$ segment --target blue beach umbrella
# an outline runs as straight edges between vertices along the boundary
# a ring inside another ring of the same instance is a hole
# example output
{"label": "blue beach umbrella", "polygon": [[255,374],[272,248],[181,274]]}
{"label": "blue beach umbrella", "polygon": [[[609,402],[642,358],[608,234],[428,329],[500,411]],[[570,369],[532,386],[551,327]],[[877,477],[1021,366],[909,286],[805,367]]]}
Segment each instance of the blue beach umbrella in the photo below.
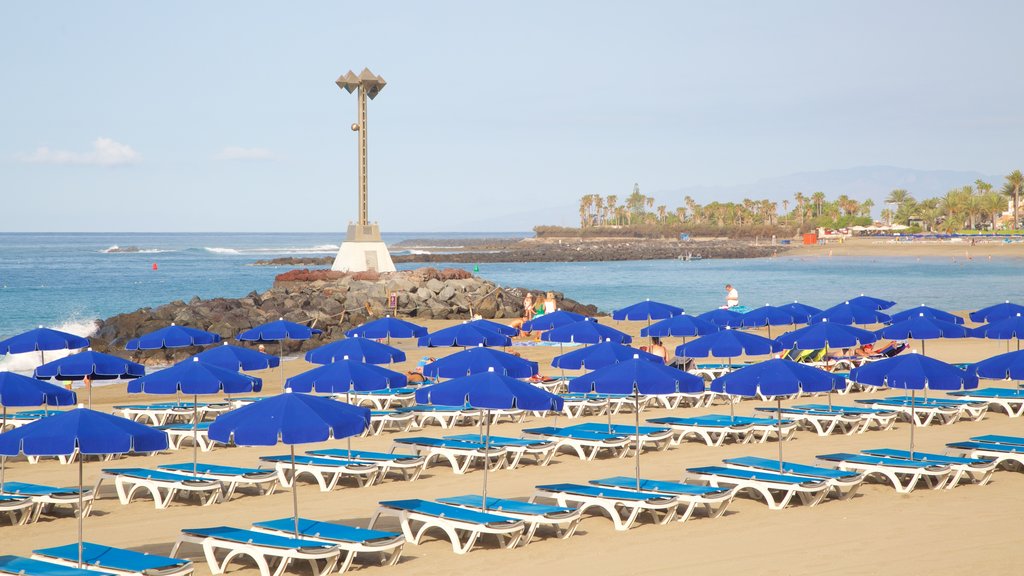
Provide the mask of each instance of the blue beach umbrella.
{"label": "blue beach umbrella", "polygon": [[875,332],[882,337],[897,340],[915,339],[921,341],[923,355],[925,352],[925,340],[943,338],[965,338],[971,336],[970,330],[960,325],[924,316],[924,312],[920,312],[918,316],[911,317],[905,320],[884,327]]}
{"label": "blue beach umbrella", "polygon": [[1024,318],[1019,312],[1014,315],[1000,320],[994,321],[976,328],[971,332],[973,336],[979,338],[1007,340],[1007,347],[1009,351],[1009,339],[1017,339],[1017,349],[1020,350],[1020,340],[1024,333]]}
{"label": "blue beach umbrella", "polygon": [[418,345],[422,347],[449,347],[454,346],[465,347],[488,346],[508,346],[512,344],[511,337],[466,322],[438,330],[419,338]]}
{"label": "blue beach umbrella", "polygon": [[876,333],[851,326],[824,321],[781,334],[775,339],[784,349],[809,350],[814,350],[822,348],[850,348],[875,342],[879,339]]}
{"label": "blue beach umbrella", "polygon": [[286,391],[286,393],[264,399],[221,415],[211,424],[208,434],[211,439],[225,443],[233,442],[240,446],[274,446],[280,442],[289,445],[292,465],[292,487],[295,537],[298,538],[299,522],[294,445],[351,437],[363,433],[369,425],[371,414],[369,409],[351,405],[326,398]]}
{"label": "blue beach umbrella", "polygon": [[428,332],[426,328],[411,322],[389,316],[381,318],[363,324],[346,332],[345,335],[350,338],[357,337],[375,339],[388,339],[395,338],[399,339],[425,336]]}
{"label": "blue beach umbrella", "polygon": [[[1024,306],[1013,303],[1007,301],[980,309],[969,314],[971,320],[978,323],[989,323],[1011,317],[1024,312]],[[1,352],[3,347],[0,347]]]}
{"label": "blue beach umbrella", "polygon": [[[635,443],[635,473],[637,490],[640,491],[640,451],[639,394],[649,395],[704,392],[704,381],[700,377],[669,366],[640,359],[638,354],[632,359],[598,369],[570,381],[568,388],[572,393],[593,393],[633,395],[634,401],[634,410],[636,434]],[[609,415],[609,432],[611,432],[611,424]]]}
{"label": "blue beach umbrella", "polygon": [[508,325],[485,319],[475,319],[468,322],[469,325],[479,327],[508,336],[513,337],[518,336],[520,331],[519,329]]}
{"label": "blue beach umbrella", "polygon": [[431,362],[423,367],[423,374],[428,377],[456,378],[478,373],[492,371],[502,375],[514,378],[528,378],[538,373],[538,363],[508,353],[484,347],[467,348],[467,349]]}
{"label": "blue beach umbrella", "polygon": [[890,321],[889,316],[874,308],[865,307],[848,301],[829,308],[811,317],[810,321],[812,324],[827,321],[839,324],[853,325],[868,324],[884,324]]}
{"label": "blue beach umbrella", "polygon": [[100,380],[134,379],[145,375],[145,368],[140,364],[112,355],[96,352],[90,349],[41,365],[34,370],[34,378],[45,380],[53,378],[59,380],[88,380],[87,388],[88,392],[88,405],[91,406],[92,387],[91,381]]}
{"label": "blue beach umbrella", "polygon": [[795,325],[797,320],[793,313],[784,309],[766,304],[765,306],[751,310],[743,314],[740,320],[740,327],[746,328],[763,327],[767,327],[768,331],[767,337],[771,339],[771,326],[776,325]]}
{"label": "blue beach umbrella", "polygon": [[230,394],[260,392],[262,385],[261,379],[200,361],[197,356],[162,370],[136,379],[128,384],[128,394],[138,393],[164,395],[180,394],[193,395],[193,476],[197,475],[198,428],[199,421],[198,410],[198,395],[204,395],[224,393]]}
{"label": "blue beach umbrella", "polygon": [[810,322],[810,318],[816,314],[820,313],[822,310],[818,308],[795,301],[778,307],[793,314],[798,324],[806,324]]}
{"label": "blue beach umbrella", "polygon": [[765,355],[780,351],[782,348],[777,341],[753,334],[727,328],[727,329],[700,337],[688,343],[679,345],[676,349],[676,355],[690,358],[703,357],[730,358],[746,355]]}
{"label": "blue beach umbrella", "polygon": [[[0,373],[0,409],[2,409],[2,419],[0,419],[0,434],[5,431],[7,423],[7,407],[14,407],[61,406],[74,405],[77,401],[77,395],[72,391],[16,373],[4,371]],[[5,456],[0,456],[0,493],[3,492],[4,480]]]}
{"label": "blue beach umbrella", "polygon": [[243,371],[270,369],[278,366],[281,359],[275,356],[247,348],[231,345],[225,342],[221,346],[217,346],[196,354],[192,358],[198,358],[200,362],[235,371]]}
{"label": "blue beach umbrella", "polygon": [[711,391],[744,397],[765,396],[774,396],[777,404],[777,418],[779,426],[779,456],[780,474],[782,471],[783,456],[782,449],[782,434],[781,397],[806,392],[831,392],[837,388],[841,389],[845,387],[845,378],[814,367],[783,359],[773,359],[745,367],[715,379],[711,382]]}
{"label": "blue beach umbrella", "polygon": [[322,334],[322,330],[316,329],[280,318],[279,320],[263,324],[244,331],[237,336],[237,340],[252,342],[280,342],[280,365],[283,379],[284,369],[283,363],[284,357],[284,340],[294,340],[301,341],[310,339],[315,335]]}
{"label": "blue beach umbrella", "polygon": [[[485,410],[484,419],[486,426],[484,445],[486,454],[490,449],[490,410],[512,409],[516,408],[528,411],[561,411],[564,403],[562,398],[523,381],[503,375],[492,369],[421,388],[416,393],[416,401],[421,404],[432,404],[446,406],[467,406]],[[487,497],[487,475],[489,464],[485,459],[484,465],[482,502],[486,511]]]}
{"label": "blue beach umbrella", "polygon": [[206,345],[220,342],[221,338],[218,334],[184,326],[178,326],[172,323],[170,326],[153,331],[138,338],[129,340],[125,347],[126,350],[152,350]]}
{"label": "blue beach umbrella", "polygon": [[316,364],[328,364],[347,357],[349,359],[370,364],[388,364],[394,362],[402,362],[406,360],[406,354],[399,349],[362,337],[351,337],[326,344],[305,353],[305,361]]}
{"label": "blue beach umbrella", "polygon": [[718,308],[698,315],[696,318],[707,321],[721,328],[734,328],[739,327],[743,314],[730,309]]}
{"label": "blue beach umbrella", "polygon": [[523,323],[521,330],[525,332],[540,331],[550,330],[557,327],[587,319],[595,321],[594,319],[584,315],[557,309],[554,313],[543,314]]}
{"label": "blue beach umbrella", "polygon": [[968,372],[982,378],[993,379],[1024,380],[1024,351],[1014,351],[992,357],[970,365],[967,370]]}
{"label": "blue beach umbrella", "polygon": [[915,408],[916,391],[932,389],[939,390],[956,390],[977,388],[979,380],[976,376],[947,363],[915,353],[911,353],[881,360],[860,366],[851,370],[848,381],[874,386],[888,386],[889,388],[911,390],[911,424],[910,451],[912,457],[914,448]]}
{"label": "blue beach umbrella", "polygon": [[13,336],[0,342],[0,355],[34,352],[38,351],[40,355],[40,364],[45,363],[44,351],[81,349],[89,346],[89,339],[64,332],[39,326],[38,328]]}
{"label": "blue beach umbrella", "polygon": [[592,345],[554,357],[551,363],[553,367],[564,369],[582,369],[593,370],[638,358],[645,361],[660,364],[665,363],[661,357],[635,348],[609,341]]}
{"label": "blue beach umbrella", "polygon": [[719,331],[719,326],[707,320],[685,314],[681,314],[657,322],[641,329],[640,333],[642,337],[687,337],[699,336]]}
{"label": "blue beach umbrella", "polygon": [[645,301],[639,302],[620,309],[614,310],[612,314],[612,318],[617,321],[625,320],[634,321],[643,321],[660,320],[683,314],[683,308],[646,299]]}
{"label": "blue beach umbrella", "polygon": [[320,366],[291,377],[286,380],[284,386],[292,391],[305,393],[316,392],[323,394],[349,393],[354,391],[361,392],[404,387],[407,383],[407,375],[373,365],[344,357],[332,363]]}
{"label": "blue beach umbrella", "polygon": [[82,566],[83,520],[83,455],[121,454],[133,452],[148,453],[168,449],[168,439],[166,433],[127,419],[83,408],[79,408],[36,421],[0,435],[0,455],[7,456],[42,456],[71,455],[78,451],[78,568]]}
{"label": "blue beach umbrella", "polygon": [[624,344],[629,344],[633,340],[628,334],[592,320],[584,320],[577,322],[557,327],[545,332],[541,336],[541,340],[555,342],[566,343],[595,344],[608,341]]}
{"label": "blue beach umbrella", "polygon": [[886,310],[896,305],[896,302],[880,298],[878,298],[862,294],[858,296],[850,299],[847,302],[853,305],[878,310]]}
{"label": "blue beach umbrella", "polygon": [[925,317],[955,324],[964,324],[964,319],[954,314],[922,304],[922,305],[895,313],[890,316],[892,322],[896,323],[923,315]]}

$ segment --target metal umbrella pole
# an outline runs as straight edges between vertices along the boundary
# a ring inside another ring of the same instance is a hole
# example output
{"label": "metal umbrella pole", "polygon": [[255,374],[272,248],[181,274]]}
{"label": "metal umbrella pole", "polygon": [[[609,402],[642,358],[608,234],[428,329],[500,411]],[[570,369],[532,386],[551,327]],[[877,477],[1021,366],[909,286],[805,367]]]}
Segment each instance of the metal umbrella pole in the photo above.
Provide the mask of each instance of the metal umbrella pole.
{"label": "metal umbrella pole", "polygon": [[78,558],[77,567],[81,570],[83,562],[83,519],[84,515],[83,498],[84,481],[83,480],[83,456],[79,451],[78,458],[78,482],[79,480],[77,527],[78,533],[77,552]]}
{"label": "metal umbrella pole", "polygon": [[490,464],[490,457],[489,453],[490,447],[490,409],[485,409],[484,413],[484,417],[486,421],[486,430],[484,444],[484,458],[483,489],[482,494],[483,498],[482,503],[482,508],[486,513],[488,506],[487,489],[488,471]]}
{"label": "metal umbrella pole", "polygon": [[911,401],[910,436],[910,459],[914,460],[914,439],[916,424],[916,389],[911,389],[912,394],[911,395],[912,403]]}
{"label": "metal umbrella pole", "polygon": [[[0,494],[3,494],[6,456],[0,456]],[[2,421],[0,421],[0,433],[4,432],[6,428],[7,414],[7,408],[5,404],[2,408]]]}
{"label": "metal umbrella pole", "polygon": [[635,449],[635,467],[636,489],[639,492],[641,488],[640,475],[641,477],[640,466],[640,453],[641,449],[640,436],[639,409],[639,391],[634,383],[634,407],[636,440]]}
{"label": "metal umbrella pole", "polygon": [[294,537],[299,538],[299,518],[298,509],[297,488],[298,488],[295,457],[294,443],[290,447],[290,451],[292,471],[292,494],[294,518]]}
{"label": "metal umbrella pole", "polygon": [[199,422],[198,407],[198,395],[194,393],[193,404],[193,446],[192,450],[193,460],[193,477],[197,476],[197,460],[198,438],[198,426]]}
{"label": "metal umbrella pole", "polygon": [[[352,403],[351,398],[351,394],[353,390],[353,382],[350,381],[348,389],[346,392],[346,402],[351,405]],[[351,436],[346,436],[347,446],[347,458],[351,460]]]}
{"label": "metal umbrella pole", "polygon": [[776,395],[777,407],[777,416],[778,438],[779,468],[779,472],[783,474],[783,445],[782,447],[783,439],[782,421],[781,404],[781,396]]}

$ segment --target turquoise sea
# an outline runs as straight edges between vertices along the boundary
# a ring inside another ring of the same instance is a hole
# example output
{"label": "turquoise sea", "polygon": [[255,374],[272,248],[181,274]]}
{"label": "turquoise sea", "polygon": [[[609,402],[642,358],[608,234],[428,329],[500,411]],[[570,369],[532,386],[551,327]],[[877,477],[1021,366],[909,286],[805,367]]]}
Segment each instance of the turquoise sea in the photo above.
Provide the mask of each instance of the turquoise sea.
{"label": "turquoise sea", "polygon": [[[68,234],[0,234],[0,338],[41,324],[81,330],[94,319],[179,299],[241,296],[254,290],[265,291],[282,268],[250,266],[253,261],[268,257],[335,254],[341,233],[263,234],[150,234],[146,233]],[[678,260],[578,263],[479,264],[479,275],[503,285],[561,291],[573,298],[609,310],[646,298],[677,304],[694,313],[722,305],[726,281],[738,287],[744,305],[780,304],[796,299],[822,308],[864,292],[898,301],[900,309],[924,303],[946,309],[972,309],[1007,299],[1024,301],[1024,260],[878,258],[874,259],[780,257],[776,259],[683,261]],[[496,233],[386,233],[388,243],[408,239],[494,237]],[[136,246],[140,252],[120,253],[109,251],[112,246]],[[452,264],[473,270],[474,264]]]}

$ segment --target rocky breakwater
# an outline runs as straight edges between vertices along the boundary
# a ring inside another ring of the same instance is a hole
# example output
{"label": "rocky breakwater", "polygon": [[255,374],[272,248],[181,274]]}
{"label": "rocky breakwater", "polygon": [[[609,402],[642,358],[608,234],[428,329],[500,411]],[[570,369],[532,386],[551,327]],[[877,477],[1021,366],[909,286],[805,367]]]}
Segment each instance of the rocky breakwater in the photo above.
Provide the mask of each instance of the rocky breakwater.
{"label": "rocky breakwater", "polygon": [[[366,321],[392,313],[411,319],[468,319],[476,315],[490,319],[513,319],[523,316],[522,302],[526,289],[502,287],[460,269],[422,268],[388,274],[364,273],[348,274],[326,270],[295,270],[278,275],[272,288],[262,293],[253,292],[241,298],[192,299],[188,301],[176,301],[154,308],[145,308],[101,320],[92,341],[95,349],[123,353],[127,340],[174,323],[209,330],[232,342],[237,334],[251,327],[280,318],[322,329],[324,334],[305,342],[285,341],[284,351],[293,353],[313,348],[342,337],[344,332]],[[150,364],[163,364],[196,352],[192,349],[138,352],[132,358]],[[581,304],[555,292],[560,308],[589,315],[597,314],[596,306]],[[277,354],[278,343],[268,344],[268,352]]]}

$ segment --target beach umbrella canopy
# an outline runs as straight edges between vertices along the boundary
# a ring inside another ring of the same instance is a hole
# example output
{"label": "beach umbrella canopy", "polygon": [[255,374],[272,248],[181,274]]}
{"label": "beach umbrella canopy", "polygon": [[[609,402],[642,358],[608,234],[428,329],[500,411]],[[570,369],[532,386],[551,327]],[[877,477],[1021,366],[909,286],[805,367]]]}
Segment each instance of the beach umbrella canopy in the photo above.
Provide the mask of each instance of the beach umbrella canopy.
{"label": "beach umbrella canopy", "polygon": [[730,358],[745,355],[763,355],[780,351],[782,348],[776,340],[772,340],[755,334],[730,329],[726,329],[719,332],[708,334],[687,343],[679,345],[676,349],[676,355],[690,358],[705,357]]}
{"label": "beach umbrella canopy", "polygon": [[969,366],[967,372],[982,378],[995,379],[1024,380],[1024,351],[1015,351],[992,357]]}
{"label": "beach umbrella canopy", "polygon": [[89,346],[89,339],[64,332],[39,326],[39,327],[0,341],[0,355],[4,355],[21,353],[79,349]]}
{"label": "beach umbrella canopy", "polygon": [[193,396],[193,475],[197,474],[198,426],[199,421],[198,408],[198,395],[204,395],[225,393],[230,394],[259,392],[262,387],[262,379],[242,374],[240,372],[201,362],[196,356],[191,359],[180,362],[166,369],[141,377],[130,382],[128,386],[128,393],[139,393],[163,395],[184,394]]}
{"label": "beach umbrella canopy", "polygon": [[[146,453],[168,449],[168,439],[166,433],[127,419],[83,408],[78,408],[39,420],[0,435],[0,455],[7,457],[22,454],[29,456],[44,456],[71,455],[78,451],[78,510],[83,511],[83,455],[105,455],[135,452]],[[81,567],[83,535],[83,513],[78,513],[78,566]]]}
{"label": "beach umbrella canopy", "polygon": [[[26,407],[46,405],[51,406],[59,406],[74,405],[77,401],[76,393],[61,387],[16,373],[5,371],[0,373],[0,404],[3,408],[10,407]],[[0,426],[1,432],[4,426]]]}
{"label": "beach umbrella canopy", "polygon": [[1017,339],[1018,349],[1021,337],[1024,337],[1024,317],[1019,313],[1014,315],[1000,320],[994,321],[971,330],[972,336],[980,338],[1006,340]]}
{"label": "beach umbrella canopy", "polygon": [[777,403],[777,419],[779,426],[779,457],[780,473],[784,461],[782,451],[782,436],[781,397],[806,392],[828,392],[845,388],[845,378],[811,366],[784,359],[772,359],[745,367],[715,379],[711,382],[711,390],[715,392],[746,397],[761,396],[774,396]]}
{"label": "beach umbrella canopy", "polygon": [[298,537],[299,523],[297,492],[298,484],[295,477],[295,445],[344,438],[359,435],[369,426],[371,414],[369,409],[350,405],[327,398],[285,391],[286,393],[266,398],[221,415],[210,425],[208,434],[211,439],[225,443],[233,442],[240,446],[274,446],[279,442],[289,445],[292,465],[292,488],[295,538]]}
{"label": "beach umbrella canopy", "polygon": [[[992,322],[1024,313],[1024,306],[1013,303],[1008,301],[977,310],[969,315],[970,319],[975,322],[982,323]],[[0,351],[2,351],[2,346],[0,346]]]}
{"label": "beach umbrella canopy", "polygon": [[347,357],[349,359],[370,364],[388,364],[394,362],[402,362],[406,360],[406,356],[404,352],[398,349],[364,337],[351,337],[330,343],[308,351],[305,355],[306,362],[317,364],[328,364]]}
{"label": "beach umbrella canopy", "polygon": [[259,370],[277,367],[280,362],[280,358],[275,356],[247,348],[231,345],[224,341],[223,345],[210,348],[193,356],[193,358],[198,358],[200,362],[235,371],[248,370]]}
{"label": "beach umbrella canopy", "polygon": [[539,315],[528,321],[523,323],[521,330],[525,332],[549,330],[563,325],[577,322],[586,319],[595,320],[585,315],[561,310],[556,310],[555,312]]}
{"label": "beach umbrella canopy", "polygon": [[914,316],[902,321],[884,327],[875,332],[881,337],[896,340],[914,339],[921,340],[922,348],[924,354],[924,340],[943,338],[964,338],[972,336],[970,330],[961,325],[929,317],[920,312],[918,316]]}
{"label": "beach umbrella canopy", "polygon": [[793,325],[797,323],[797,320],[793,313],[784,309],[765,304],[765,306],[751,310],[743,314],[740,320],[740,327],[747,328],[764,327],[768,327],[768,337],[771,338],[771,326],[776,325]]}
{"label": "beach umbrella canopy", "polygon": [[922,305],[895,313],[890,316],[892,322],[896,323],[916,317],[922,316],[933,319],[956,324],[963,324],[965,319],[954,314],[932,307]]}
{"label": "beach umbrella canopy", "polygon": [[346,358],[342,358],[332,363],[317,367],[287,379],[284,386],[296,392],[308,393],[313,391],[324,394],[347,393],[354,391],[361,392],[404,387],[407,383],[407,375],[377,366]]}
{"label": "beach umbrella canopy", "polygon": [[876,333],[851,326],[824,321],[816,324],[812,324],[780,335],[776,339],[784,349],[809,350],[814,350],[822,348],[849,348],[871,343],[877,341],[878,337]]}
{"label": "beach umbrella canopy", "polygon": [[514,378],[528,378],[538,373],[538,364],[515,355],[484,347],[476,347],[466,349],[434,361],[423,367],[423,374],[428,377],[456,378],[478,373],[492,371],[502,375]]}
{"label": "beach umbrella canopy", "polygon": [[609,341],[592,345],[554,357],[551,363],[553,367],[564,369],[583,369],[592,370],[601,368],[637,358],[644,361],[660,364],[665,363],[661,357],[635,348]]}
{"label": "beach umbrella canopy", "polygon": [[728,327],[733,328],[739,327],[743,314],[730,309],[719,308],[698,315],[696,318],[707,321],[721,328]]}
{"label": "beach umbrella canopy", "polygon": [[196,346],[200,346],[221,342],[221,337],[217,334],[211,332],[183,326],[178,326],[172,323],[170,326],[153,331],[138,338],[129,340],[124,349],[129,350],[150,350]]}
{"label": "beach umbrella canopy", "polygon": [[646,299],[645,301],[639,302],[623,308],[613,311],[612,318],[615,320],[645,321],[658,320],[669,318],[683,314],[683,308]]}
{"label": "beach umbrella canopy", "polygon": [[628,334],[592,320],[584,320],[577,322],[557,327],[545,332],[541,336],[541,340],[555,342],[568,343],[595,344],[608,341],[624,344],[629,344],[633,340]]}
{"label": "beach umbrella canopy", "polygon": [[642,337],[690,337],[703,335],[719,331],[719,326],[707,320],[684,314],[680,314],[657,322],[641,329],[640,333]]}
{"label": "beach umbrella canopy", "polygon": [[851,325],[866,324],[883,324],[889,322],[890,317],[874,308],[866,307],[849,302],[845,302],[822,311],[810,318],[812,324],[826,321],[841,324]]}
{"label": "beach umbrella canopy", "polygon": [[512,342],[509,336],[466,322],[457,325],[441,329],[419,338],[418,345],[422,347],[455,346],[467,347],[486,346],[509,346]]}
{"label": "beach umbrella canopy", "polygon": [[[561,411],[564,403],[562,398],[533,385],[499,373],[492,369],[487,371],[457,378],[441,383],[423,387],[416,391],[416,401],[421,404],[433,404],[447,406],[468,406],[485,410],[486,429],[484,442],[485,454],[490,451],[490,410],[519,409],[529,411]],[[487,504],[487,480],[489,463],[485,457],[484,463],[483,488],[482,499],[485,511]]]}
{"label": "beach umbrella canopy", "polygon": [[240,341],[263,342],[272,342],[288,340],[306,340],[311,338],[315,335],[322,334],[321,330],[312,328],[298,323],[288,321],[281,319],[257,326],[244,331],[236,337]]}
{"label": "beach umbrella canopy", "polygon": [[424,336],[428,332],[426,328],[398,318],[387,316],[363,324],[346,332],[345,335],[350,338],[360,337],[373,339],[392,338],[410,338]]}
{"label": "beach umbrella canopy", "polygon": [[880,298],[878,298],[862,294],[846,301],[853,305],[878,310],[885,310],[895,306],[896,302]]}
{"label": "beach umbrella canopy", "polygon": [[485,319],[475,319],[469,321],[468,324],[479,327],[508,336],[514,337],[519,335],[520,329],[504,324]]}
{"label": "beach umbrella canopy", "polygon": [[810,322],[810,318],[816,314],[821,313],[821,309],[795,301],[778,307],[793,314],[798,324],[805,324]]}
{"label": "beach umbrella canopy", "polygon": [[[34,372],[35,378],[44,380],[54,378],[58,380],[101,380],[134,379],[145,375],[145,368],[140,364],[112,355],[96,352],[90,349],[40,365]],[[88,403],[91,407],[92,386],[88,386],[88,392],[89,398]]]}

